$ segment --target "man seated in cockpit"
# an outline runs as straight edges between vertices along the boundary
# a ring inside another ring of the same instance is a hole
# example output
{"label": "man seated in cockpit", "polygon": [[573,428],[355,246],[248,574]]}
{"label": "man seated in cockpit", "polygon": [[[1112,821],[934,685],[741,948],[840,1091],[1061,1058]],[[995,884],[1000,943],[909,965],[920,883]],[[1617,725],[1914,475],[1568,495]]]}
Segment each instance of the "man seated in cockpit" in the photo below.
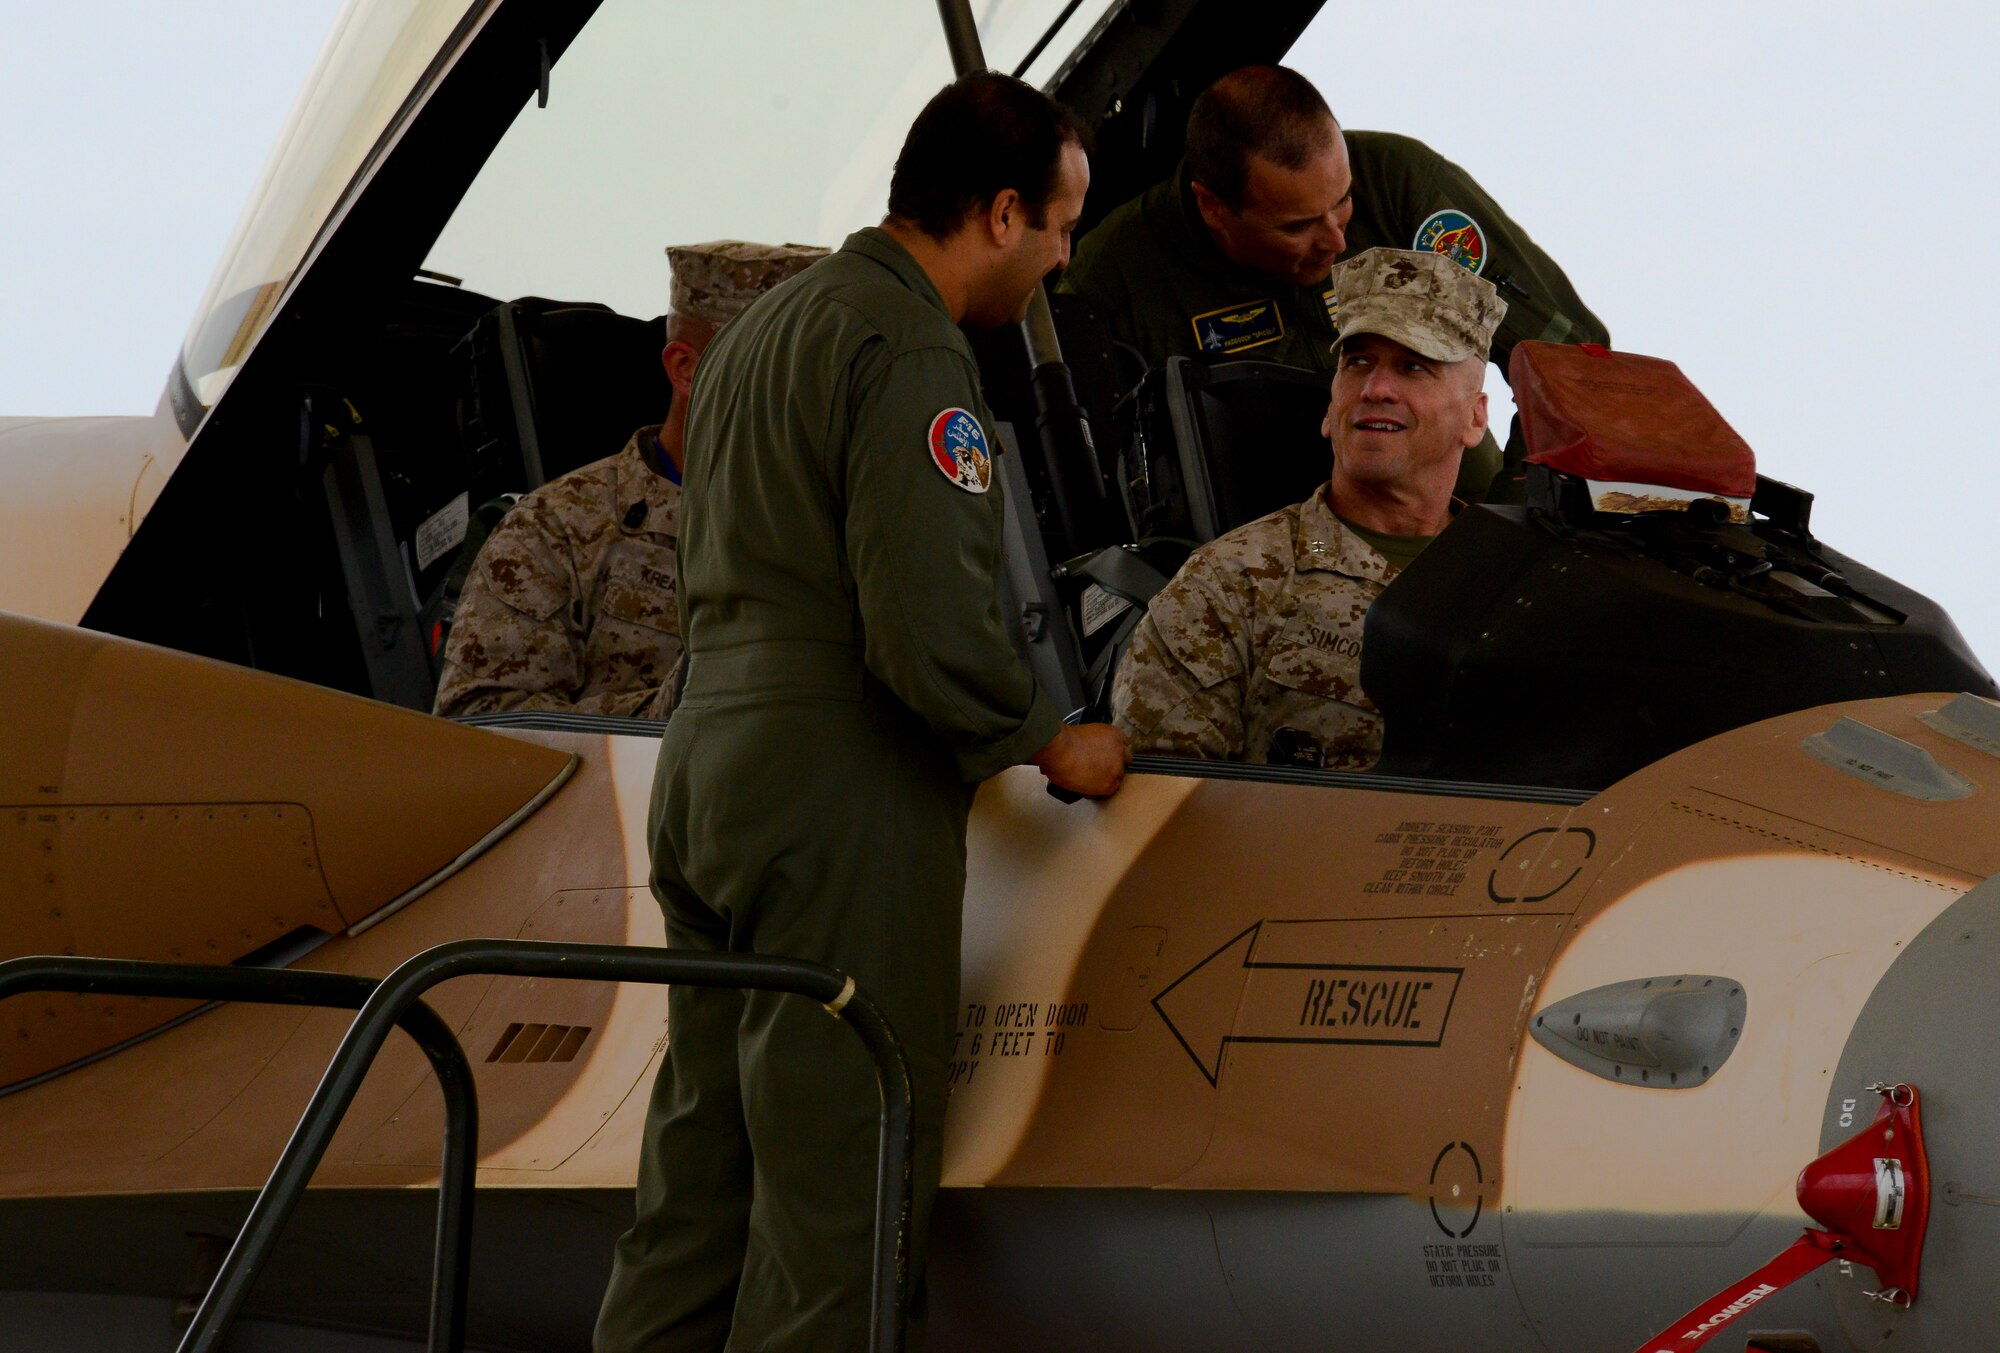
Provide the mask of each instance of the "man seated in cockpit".
{"label": "man seated in cockpit", "polygon": [[1198,549],[1152,601],[1121,663],[1113,687],[1113,716],[1135,751],[1221,760],[1359,769],[1373,763],[1382,748],[1381,717],[1360,684],[1364,615],[1376,596],[1448,523],[1457,505],[1452,493],[1463,453],[1479,443],[1488,423],[1483,387],[1490,341],[1506,309],[1492,284],[1440,254],[1377,248],[1341,264],[1332,275],[1339,304],[1335,370],[1322,432],[1333,444],[1332,478],[1310,498],[1231,531]]}
{"label": "man seated in cockpit", "polygon": [[682,655],[674,581],[686,412],[696,361],[717,332],[762,293],[824,255],[825,249],[723,241],[668,248],[672,286],[662,361],[675,393],[664,424],[638,429],[620,453],[575,470],[522,497],[488,536],[468,577],[446,645],[434,711],[443,717],[525,710],[665,717],[654,698]]}

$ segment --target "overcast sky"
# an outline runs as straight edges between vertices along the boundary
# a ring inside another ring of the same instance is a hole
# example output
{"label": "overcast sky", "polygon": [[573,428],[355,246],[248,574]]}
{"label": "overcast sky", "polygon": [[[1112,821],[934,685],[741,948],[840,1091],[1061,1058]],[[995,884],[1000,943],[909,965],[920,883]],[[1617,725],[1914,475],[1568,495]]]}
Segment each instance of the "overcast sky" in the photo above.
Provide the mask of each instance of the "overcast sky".
{"label": "overcast sky", "polygon": [[[1982,496],[1996,451],[1991,386],[2000,347],[2000,292],[1987,227],[2000,217],[2000,84],[1990,70],[2000,39],[2000,5],[1684,2],[1671,7],[1536,0],[1508,5],[1439,0],[1395,17],[1332,0],[1290,59],[1319,83],[1347,125],[1410,132],[1467,167],[1563,266],[1622,347],[1677,360],[1758,451],[1760,469],[1817,493],[1816,528],[1829,544],[1941,600],[1990,665],[2000,665],[2000,536]],[[208,0],[200,6],[117,0],[0,0],[9,63],[0,98],[0,414],[136,413],[151,410],[195,304],[340,4],[335,0]],[[910,0],[913,22],[932,21],[930,0]]]}
{"label": "overcast sky", "polygon": [[193,311],[344,0],[202,0],[201,4],[139,0],[0,0],[0,28],[8,58],[0,89],[0,416],[141,413],[153,409]]}

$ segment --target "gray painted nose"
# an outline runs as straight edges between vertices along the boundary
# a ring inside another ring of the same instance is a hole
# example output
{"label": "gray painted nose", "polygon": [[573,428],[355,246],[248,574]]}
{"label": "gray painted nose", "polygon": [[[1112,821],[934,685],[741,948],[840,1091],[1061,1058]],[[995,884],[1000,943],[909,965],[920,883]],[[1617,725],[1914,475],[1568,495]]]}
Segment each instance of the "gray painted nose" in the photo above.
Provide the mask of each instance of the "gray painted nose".
{"label": "gray painted nose", "polygon": [[1924,1134],[1931,1176],[1931,1206],[1915,1303],[1906,1311],[1866,1296],[1883,1286],[1873,1271],[1860,1265],[1829,1266],[1826,1280],[1839,1319],[1855,1348],[1894,1347],[1908,1353],[1956,1353],[2000,1347],[2000,1302],[1994,1299],[1994,1274],[2000,1267],[2000,876],[1977,886],[1948,908],[1908,944],[1869,998],[1842,1055],[1829,1096],[1819,1144],[1823,1151],[1852,1136],[1873,1118],[1879,1098],[1865,1088],[1874,1082],[1907,1082],[1921,1091]]}

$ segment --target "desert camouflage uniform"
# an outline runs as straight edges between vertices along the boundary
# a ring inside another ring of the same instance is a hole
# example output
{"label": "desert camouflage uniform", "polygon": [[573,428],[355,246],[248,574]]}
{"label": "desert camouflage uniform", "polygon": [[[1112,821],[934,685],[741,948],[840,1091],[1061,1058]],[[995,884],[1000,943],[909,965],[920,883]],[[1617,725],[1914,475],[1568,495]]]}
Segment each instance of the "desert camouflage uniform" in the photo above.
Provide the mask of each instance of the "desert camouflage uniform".
{"label": "desert camouflage uniform", "polygon": [[1359,684],[1364,616],[1396,570],[1333,514],[1322,490],[1306,501],[1245,525],[1200,548],[1152,601],[1118,669],[1113,692],[1113,721],[1128,734],[1134,751],[1214,760],[1319,764],[1331,768],[1363,768],[1381,751],[1381,717]]}
{"label": "desert camouflage uniform", "polygon": [[651,468],[641,448],[655,445],[656,426],[637,431],[620,453],[562,476],[523,498],[490,534],[469,576],[448,638],[435,709],[448,716],[529,710],[638,715],[672,672],[682,653],[674,585],[681,488]]}

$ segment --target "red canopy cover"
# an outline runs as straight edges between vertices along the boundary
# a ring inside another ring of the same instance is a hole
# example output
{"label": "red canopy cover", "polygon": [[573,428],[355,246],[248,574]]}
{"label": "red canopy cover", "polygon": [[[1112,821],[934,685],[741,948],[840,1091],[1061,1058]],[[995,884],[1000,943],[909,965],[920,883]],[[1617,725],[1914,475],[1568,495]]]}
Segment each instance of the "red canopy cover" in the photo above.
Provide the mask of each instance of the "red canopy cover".
{"label": "red canopy cover", "polygon": [[1745,499],[1755,492],[1756,471],[1753,451],[1672,361],[1610,350],[1598,345],[1523,341],[1514,348],[1508,373],[1528,449],[1526,460],[1591,480],[1638,483]]}

